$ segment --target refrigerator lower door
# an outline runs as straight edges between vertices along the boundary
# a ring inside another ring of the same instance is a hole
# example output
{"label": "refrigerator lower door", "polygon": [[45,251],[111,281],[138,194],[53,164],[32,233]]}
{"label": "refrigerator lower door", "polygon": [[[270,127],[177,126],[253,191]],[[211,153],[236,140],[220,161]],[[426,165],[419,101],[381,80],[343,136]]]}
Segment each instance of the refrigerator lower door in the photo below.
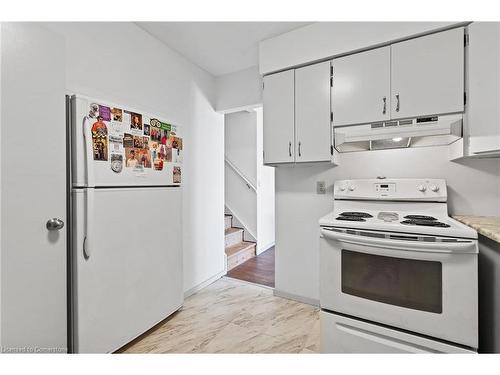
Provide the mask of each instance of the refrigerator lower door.
{"label": "refrigerator lower door", "polygon": [[180,308],[183,302],[182,247],[182,220],[181,216],[182,192],[180,187],[162,188],[148,188],[73,189],[74,210],[73,231],[73,343],[74,351],[81,353],[98,353],[113,352],[129,342]]}
{"label": "refrigerator lower door", "polygon": [[339,315],[326,311],[320,311],[321,337],[321,353],[362,353],[366,354],[381,353],[450,353],[475,354],[474,350],[402,331],[371,323]]}

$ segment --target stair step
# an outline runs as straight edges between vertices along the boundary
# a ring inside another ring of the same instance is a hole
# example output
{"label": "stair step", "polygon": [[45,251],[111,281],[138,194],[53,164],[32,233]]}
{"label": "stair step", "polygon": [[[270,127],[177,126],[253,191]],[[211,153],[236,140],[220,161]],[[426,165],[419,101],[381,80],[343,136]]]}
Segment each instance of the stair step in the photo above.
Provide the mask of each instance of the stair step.
{"label": "stair step", "polygon": [[225,230],[225,247],[229,247],[243,241],[243,229],[239,228],[231,227],[226,229]]}
{"label": "stair step", "polygon": [[256,244],[252,242],[242,241],[232,246],[226,247],[225,252],[227,256],[227,271],[228,271],[238,266],[248,260],[256,256]]}
{"label": "stair step", "polygon": [[225,252],[228,257],[234,255],[239,252],[255,246],[255,242],[244,241],[242,241],[236,244],[225,248]]}

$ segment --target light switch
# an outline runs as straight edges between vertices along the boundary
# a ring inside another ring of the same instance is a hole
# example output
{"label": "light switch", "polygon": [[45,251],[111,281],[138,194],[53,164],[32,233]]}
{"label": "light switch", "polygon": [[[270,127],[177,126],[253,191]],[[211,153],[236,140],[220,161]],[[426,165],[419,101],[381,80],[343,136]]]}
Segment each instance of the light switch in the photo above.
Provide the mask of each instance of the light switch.
{"label": "light switch", "polygon": [[326,194],[326,185],[325,181],[317,181],[316,190],[318,195],[319,194]]}

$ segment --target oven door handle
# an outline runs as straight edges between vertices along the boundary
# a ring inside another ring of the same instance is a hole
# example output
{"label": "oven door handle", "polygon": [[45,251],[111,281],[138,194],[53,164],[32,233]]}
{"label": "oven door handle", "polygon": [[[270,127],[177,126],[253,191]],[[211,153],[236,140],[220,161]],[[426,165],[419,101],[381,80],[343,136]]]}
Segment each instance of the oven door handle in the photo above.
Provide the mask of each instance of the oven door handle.
{"label": "oven door handle", "polygon": [[398,240],[386,238],[380,238],[366,237],[358,235],[348,234],[339,232],[326,228],[321,228],[321,234],[327,239],[358,245],[368,246],[380,248],[419,252],[442,253],[477,253],[478,251],[475,240],[461,240],[461,242],[432,242],[412,241]]}

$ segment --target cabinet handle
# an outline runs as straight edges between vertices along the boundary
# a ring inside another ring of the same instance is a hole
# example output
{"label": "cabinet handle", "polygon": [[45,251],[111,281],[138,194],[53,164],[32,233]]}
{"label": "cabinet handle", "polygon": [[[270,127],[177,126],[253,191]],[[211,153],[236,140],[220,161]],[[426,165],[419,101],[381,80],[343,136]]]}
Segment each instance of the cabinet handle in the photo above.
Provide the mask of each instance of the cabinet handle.
{"label": "cabinet handle", "polygon": [[292,156],[291,149],[291,140],[289,143],[289,156],[291,157]]}
{"label": "cabinet handle", "polygon": [[298,145],[298,154],[300,158],[301,156],[301,143],[299,140]]}
{"label": "cabinet handle", "polygon": [[384,114],[386,114],[386,98],[384,95],[383,100],[383,109],[382,114],[386,115]]}
{"label": "cabinet handle", "polygon": [[400,108],[400,98],[399,94],[396,94],[396,98],[397,102],[396,107],[396,112],[399,112]]}

